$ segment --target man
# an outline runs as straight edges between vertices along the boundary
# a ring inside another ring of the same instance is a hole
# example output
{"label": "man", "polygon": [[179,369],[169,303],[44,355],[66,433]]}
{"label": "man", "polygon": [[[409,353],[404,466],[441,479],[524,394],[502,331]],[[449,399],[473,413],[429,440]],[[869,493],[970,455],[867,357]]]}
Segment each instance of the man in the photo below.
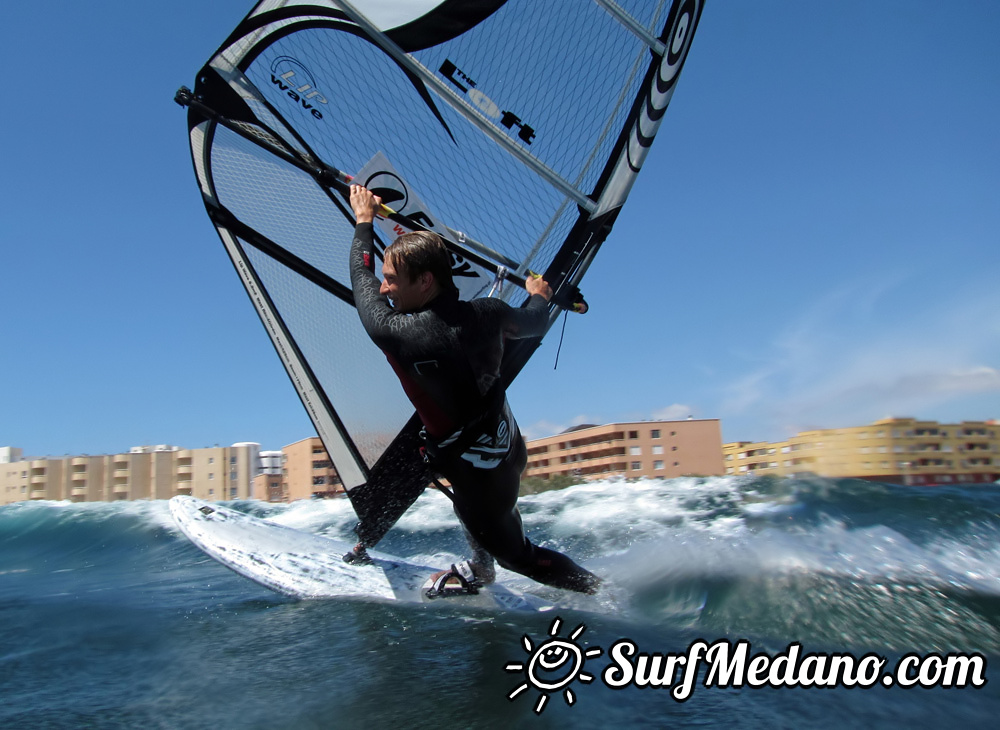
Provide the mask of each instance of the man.
{"label": "man", "polygon": [[498,299],[460,300],[452,279],[451,256],[437,234],[420,232],[402,235],[385,250],[381,283],[374,273],[373,221],[382,201],[363,186],[351,185],[350,200],[357,224],[350,256],[351,279],[357,309],[367,333],[386,356],[423,423],[424,452],[431,465],[450,482],[454,507],[473,549],[473,558],[437,575],[429,595],[446,595],[457,580],[461,589],[471,590],[494,579],[493,556],[506,568],[551,586],[589,593],[595,592],[601,580],[560,553],[533,545],[526,537],[516,505],[521,474],[527,462],[526,447],[507,403],[499,373],[506,338],[541,337],[547,321],[547,303],[554,293],[541,277],[529,277],[525,286],[531,296],[527,307],[517,309]]}

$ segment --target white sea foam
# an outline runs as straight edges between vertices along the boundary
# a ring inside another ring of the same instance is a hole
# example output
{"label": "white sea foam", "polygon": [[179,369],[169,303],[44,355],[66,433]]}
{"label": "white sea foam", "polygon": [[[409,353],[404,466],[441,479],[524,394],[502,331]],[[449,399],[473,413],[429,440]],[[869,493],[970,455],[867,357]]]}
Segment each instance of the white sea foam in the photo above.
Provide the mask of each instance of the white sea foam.
{"label": "white sea foam", "polygon": [[[518,501],[529,537],[537,543],[560,549],[598,571],[626,584],[659,583],[698,577],[705,579],[766,574],[812,573],[868,583],[880,581],[939,585],[1000,595],[1000,527],[992,523],[918,542],[885,525],[853,527],[834,519],[819,523],[798,520],[805,503],[796,490],[803,485],[793,482],[757,488],[751,479],[732,477],[627,480],[611,479],[523,497]],[[395,549],[410,553],[401,557],[433,565],[446,565],[466,556],[449,552],[461,538],[451,502],[436,490],[428,489],[394,527]],[[0,512],[4,517],[83,522],[123,517],[177,534],[165,501],[125,501],[109,503],[38,502],[7,505]],[[281,524],[353,543],[356,517],[347,499],[297,501],[288,505],[248,502],[235,505]],[[439,533],[447,534],[447,544],[441,542]]]}

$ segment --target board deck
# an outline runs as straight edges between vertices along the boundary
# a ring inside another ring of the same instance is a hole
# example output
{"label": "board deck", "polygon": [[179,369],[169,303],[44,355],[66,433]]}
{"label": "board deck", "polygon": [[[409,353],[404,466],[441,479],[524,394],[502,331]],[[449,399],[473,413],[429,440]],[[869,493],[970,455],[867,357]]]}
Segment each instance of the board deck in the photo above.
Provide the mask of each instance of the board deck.
{"label": "board deck", "polygon": [[552,603],[508,587],[498,582],[480,589],[479,594],[433,599],[424,597],[423,585],[431,575],[441,569],[412,563],[393,556],[369,550],[373,564],[357,565],[345,563],[342,556],[353,547],[349,543],[306,532],[255,517],[220,505],[188,496],[175,496],[169,503],[171,513],[180,530],[203,552],[244,577],[281,594],[302,599],[316,599],[346,597],[366,597],[418,603],[428,602],[525,611],[544,611],[554,607]]}

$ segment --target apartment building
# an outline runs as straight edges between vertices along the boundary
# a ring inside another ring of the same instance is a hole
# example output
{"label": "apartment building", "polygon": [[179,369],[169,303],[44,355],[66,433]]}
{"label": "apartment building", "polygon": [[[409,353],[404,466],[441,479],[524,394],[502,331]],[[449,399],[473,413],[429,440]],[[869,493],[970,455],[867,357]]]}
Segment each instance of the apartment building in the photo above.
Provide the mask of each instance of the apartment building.
{"label": "apartment building", "polygon": [[334,497],[344,493],[344,489],[340,479],[321,440],[317,437],[310,437],[284,447],[283,452],[282,492],[280,499],[273,499],[269,501],[291,501],[302,499]]}
{"label": "apartment building", "polygon": [[721,475],[725,472],[722,457],[720,425],[718,419],[690,419],[682,421],[644,421],[580,426],[557,435],[528,441],[528,463],[524,476],[548,479],[554,476],[568,476],[586,479],[599,479],[611,476],[672,478],[687,475]]}
{"label": "apartment building", "polygon": [[723,445],[726,474],[770,474],[782,476],[815,475],[840,478],[850,477],[897,484],[930,486],[935,485],[989,483],[1000,479],[1000,425],[995,421],[964,421],[955,425],[909,418],[889,418],[858,427],[805,431],[784,442],[734,442]]}
{"label": "apartment building", "polygon": [[168,499],[177,494],[186,494],[209,500],[247,499],[253,497],[253,480],[260,471],[259,444],[245,442],[226,447],[183,449],[168,445],[134,447],[127,453],[111,455],[38,458],[0,463],[0,504],[29,500],[105,501],[147,499]]}

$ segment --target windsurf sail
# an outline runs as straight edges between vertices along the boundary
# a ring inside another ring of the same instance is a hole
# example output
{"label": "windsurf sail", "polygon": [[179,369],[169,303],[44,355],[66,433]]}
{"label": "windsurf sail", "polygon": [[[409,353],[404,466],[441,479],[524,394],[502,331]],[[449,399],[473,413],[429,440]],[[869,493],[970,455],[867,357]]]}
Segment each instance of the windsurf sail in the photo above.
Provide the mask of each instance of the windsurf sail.
{"label": "windsurf sail", "polygon": [[[702,11],[703,0],[561,0],[265,0],[256,5],[200,71],[192,92],[182,87],[176,100],[187,107],[191,155],[206,209],[359,515],[359,536],[368,546],[376,543],[434,477],[417,455],[419,422],[383,355],[367,338],[354,307],[347,262],[354,224],[346,193],[352,179],[380,193],[389,207],[377,245],[381,251],[398,233],[427,227],[442,234],[451,251],[462,297],[497,295],[517,306],[527,299],[522,283],[530,272],[542,273],[555,290],[549,321],[581,299],[579,285],[630,192],[670,101]],[[503,378],[509,384],[539,343],[520,340],[505,353]]]}

